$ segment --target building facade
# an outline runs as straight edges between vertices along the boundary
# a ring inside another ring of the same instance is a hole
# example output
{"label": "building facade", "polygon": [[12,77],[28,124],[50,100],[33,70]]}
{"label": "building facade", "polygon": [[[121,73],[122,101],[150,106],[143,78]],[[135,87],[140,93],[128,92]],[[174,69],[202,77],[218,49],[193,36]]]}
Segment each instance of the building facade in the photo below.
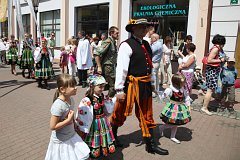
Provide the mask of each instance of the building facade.
{"label": "building facade", "polygon": [[[212,45],[211,42],[212,37],[216,34],[221,34],[225,36],[227,41],[224,49],[228,56],[235,56],[237,61],[240,60],[239,30],[240,22],[240,2],[237,0],[41,0],[38,8],[37,17],[41,32],[45,34],[46,38],[53,30],[56,34],[57,47],[65,45],[68,38],[72,36],[77,36],[78,31],[83,30],[90,35],[94,36],[98,36],[102,33],[107,31],[110,26],[117,26],[120,30],[120,38],[119,43],[129,37],[129,33],[125,31],[125,27],[127,24],[129,19],[136,18],[147,18],[154,26],[157,33],[161,35],[163,40],[166,36],[171,36],[173,40],[173,46],[176,52],[178,47],[185,37],[185,36],[189,34],[193,36],[193,43],[195,43],[197,47],[195,52],[197,56],[197,65],[202,65],[201,60]],[[23,23],[25,32],[31,32],[35,40],[35,25],[27,3],[23,0],[21,0],[21,4]],[[1,23],[0,28],[1,35],[8,35],[13,34],[17,35],[18,31],[16,23],[16,18],[14,18],[10,32],[7,31],[7,22]],[[14,13],[12,17],[16,17]]]}

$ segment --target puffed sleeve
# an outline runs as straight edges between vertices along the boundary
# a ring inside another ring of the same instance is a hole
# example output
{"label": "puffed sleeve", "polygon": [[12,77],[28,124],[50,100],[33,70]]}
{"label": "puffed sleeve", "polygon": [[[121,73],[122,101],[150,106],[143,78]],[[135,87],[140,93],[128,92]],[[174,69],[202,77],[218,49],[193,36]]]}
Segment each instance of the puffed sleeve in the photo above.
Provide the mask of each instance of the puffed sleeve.
{"label": "puffed sleeve", "polygon": [[167,88],[167,90],[166,88],[164,92],[160,92],[159,94],[160,102],[165,102],[165,103],[170,101],[170,97],[172,96],[172,89],[171,88]]}
{"label": "puffed sleeve", "polygon": [[41,51],[40,47],[37,47],[34,52],[34,59],[35,63],[38,63],[41,59],[41,55],[40,51]]}
{"label": "puffed sleeve", "polygon": [[90,129],[93,119],[93,105],[91,103],[90,99],[86,97],[82,99],[78,107],[77,106],[76,121],[77,129],[78,129],[83,132],[85,133],[89,133]]}
{"label": "puffed sleeve", "polygon": [[107,96],[105,96],[104,101],[104,112],[106,116],[110,116],[114,110],[115,105],[116,101],[116,97],[110,98]]}

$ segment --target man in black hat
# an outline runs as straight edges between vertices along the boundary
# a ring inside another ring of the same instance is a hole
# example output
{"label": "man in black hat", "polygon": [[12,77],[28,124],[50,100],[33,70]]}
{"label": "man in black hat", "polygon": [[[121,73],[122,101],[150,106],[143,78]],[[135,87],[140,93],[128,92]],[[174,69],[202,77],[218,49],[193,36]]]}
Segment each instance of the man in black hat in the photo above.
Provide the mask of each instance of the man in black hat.
{"label": "man in black hat", "polygon": [[150,153],[154,153],[162,155],[167,155],[168,151],[160,148],[155,145],[154,138],[153,129],[156,125],[153,119],[152,100],[151,72],[152,68],[152,53],[151,48],[148,42],[142,39],[146,34],[146,28],[149,24],[146,19],[139,19],[137,20],[130,20],[128,25],[126,26],[126,30],[132,34],[130,38],[123,42],[120,46],[117,59],[116,78],[115,82],[115,86],[117,101],[114,111],[111,118],[111,123],[114,134],[116,141],[115,140],[116,146],[122,146],[117,137],[117,133],[118,127],[122,126],[127,116],[131,115],[134,104],[135,104],[135,113],[139,121],[142,132],[143,137],[146,143],[146,151]]}

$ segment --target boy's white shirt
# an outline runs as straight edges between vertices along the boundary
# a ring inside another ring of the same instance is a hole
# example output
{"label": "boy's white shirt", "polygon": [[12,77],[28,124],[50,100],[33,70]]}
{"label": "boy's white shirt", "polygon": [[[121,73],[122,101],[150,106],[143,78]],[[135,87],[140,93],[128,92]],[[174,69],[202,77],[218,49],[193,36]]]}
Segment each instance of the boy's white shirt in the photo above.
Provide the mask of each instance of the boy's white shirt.
{"label": "boy's white shirt", "polygon": [[[76,123],[78,127],[81,131],[85,133],[89,133],[93,120],[94,116],[93,111],[93,107],[92,102],[89,106],[87,102],[91,102],[90,100],[88,97],[86,97],[82,99],[77,109],[76,118]],[[104,99],[104,104],[108,103],[108,101],[112,101],[111,105],[115,106],[116,98],[117,97],[115,97],[110,100],[111,99]],[[83,124],[81,126],[78,122],[79,119]],[[94,94],[94,96],[98,98],[98,96]],[[82,115],[80,112],[80,110],[83,113]]]}

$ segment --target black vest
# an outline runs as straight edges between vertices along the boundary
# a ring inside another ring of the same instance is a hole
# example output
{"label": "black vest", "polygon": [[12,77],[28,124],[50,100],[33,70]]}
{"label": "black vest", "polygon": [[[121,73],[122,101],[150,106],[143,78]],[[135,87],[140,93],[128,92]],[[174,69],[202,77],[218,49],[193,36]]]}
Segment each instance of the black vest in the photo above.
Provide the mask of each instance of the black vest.
{"label": "black vest", "polygon": [[[130,58],[130,61],[128,69],[128,76],[131,75],[135,77],[147,76],[147,75],[151,74],[152,69],[146,58],[145,53],[141,46],[141,44],[138,40],[133,37],[132,37],[128,39],[124,42],[128,43],[132,50],[132,54]],[[139,82],[139,93],[141,101],[142,99],[147,98],[152,95],[151,84],[151,82],[143,83],[144,82]],[[148,42],[144,40],[143,39],[142,43],[145,47],[148,52],[150,59],[152,59],[152,51],[150,46]],[[128,84],[128,80],[126,80],[125,87],[125,93],[127,92]]]}

